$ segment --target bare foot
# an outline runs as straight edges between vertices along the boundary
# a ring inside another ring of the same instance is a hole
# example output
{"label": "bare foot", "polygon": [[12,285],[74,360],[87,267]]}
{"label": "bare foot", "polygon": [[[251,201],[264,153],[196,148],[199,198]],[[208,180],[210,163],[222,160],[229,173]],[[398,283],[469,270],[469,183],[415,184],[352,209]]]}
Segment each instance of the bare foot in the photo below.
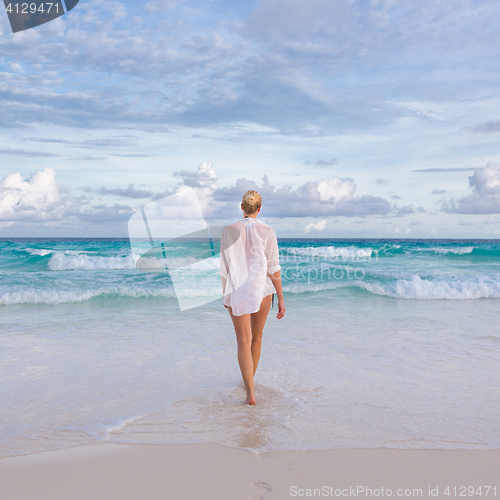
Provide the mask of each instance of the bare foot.
{"label": "bare foot", "polygon": [[255,396],[252,394],[248,394],[246,400],[246,404],[253,405],[257,404],[256,403]]}

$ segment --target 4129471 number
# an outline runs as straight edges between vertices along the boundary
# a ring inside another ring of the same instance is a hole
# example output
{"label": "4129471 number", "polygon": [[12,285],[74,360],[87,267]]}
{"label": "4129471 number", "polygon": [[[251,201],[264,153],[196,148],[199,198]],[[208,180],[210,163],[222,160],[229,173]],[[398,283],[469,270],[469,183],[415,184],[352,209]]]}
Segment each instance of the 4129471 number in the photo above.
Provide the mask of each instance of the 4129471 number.
{"label": "4129471 number", "polygon": [[484,497],[493,496],[497,497],[497,490],[496,486],[480,486],[476,488],[473,486],[452,486],[454,487],[447,486],[443,493],[444,495],[449,496],[455,497],[478,496],[486,496]]}
{"label": "4129471 number", "polygon": [[33,14],[37,12],[42,13],[49,13],[54,8],[56,13],[59,13],[59,3],[42,3],[38,6],[34,3],[14,3],[16,4],[9,3],[6,8],[8,13],[25,14]]}

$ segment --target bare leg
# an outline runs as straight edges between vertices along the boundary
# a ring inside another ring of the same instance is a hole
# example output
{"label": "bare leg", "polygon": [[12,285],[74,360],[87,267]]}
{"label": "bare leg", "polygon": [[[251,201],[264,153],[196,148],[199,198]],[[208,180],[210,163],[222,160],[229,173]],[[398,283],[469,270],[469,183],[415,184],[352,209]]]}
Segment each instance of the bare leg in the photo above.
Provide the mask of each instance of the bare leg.
{"label": "bare leg", "polygon": [[263,299],[260,310],[258,312],[251,314],[251,324],[252,338],[251,349],[253,364],[253,375],[255,375],[259,361],[261,352],[262,339],[263,331],[271,305],[272,295],[269,295]]}
{"label": "bare leg", "polygon": [[250,314],[245,314],[241,316],[234,316],[230,307],[228,309],[232,319],[237,339],[238,356],[238,360],[243,380],[247,393],[246,404],[255,405],[255,400],[253,374],[253,364],[251,348],[252,344],[252,331],[251,327]]}

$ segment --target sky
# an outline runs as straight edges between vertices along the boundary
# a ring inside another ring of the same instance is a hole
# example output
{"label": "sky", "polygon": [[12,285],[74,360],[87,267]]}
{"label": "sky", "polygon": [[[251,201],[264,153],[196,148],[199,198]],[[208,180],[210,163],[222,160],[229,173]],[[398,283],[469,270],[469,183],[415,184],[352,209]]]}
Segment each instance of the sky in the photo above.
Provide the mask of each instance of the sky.
{"label": "sky", "polygon": [[267,0],[240,2],[196,0],[81,0],[71,12],[49,23],[13,35],[6,13],[0,16],[0,237],[127,237],[127,220],[142,206],[191,186],[198,191],[207,222],[224,225],[241,217],[240,198],[247,189],[257,189],[264,199],[260,217],[276,230],[278,237],[363,238],[500,238],[500,3],[495,0]]}

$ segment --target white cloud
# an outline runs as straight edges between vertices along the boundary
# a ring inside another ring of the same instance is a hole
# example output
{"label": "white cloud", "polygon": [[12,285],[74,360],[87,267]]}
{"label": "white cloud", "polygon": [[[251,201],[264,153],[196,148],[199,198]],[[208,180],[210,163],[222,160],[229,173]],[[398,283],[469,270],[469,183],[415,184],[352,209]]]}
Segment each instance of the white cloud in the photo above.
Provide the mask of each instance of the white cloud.
{"label": "white cloud", "polygon": [[473,191],[469,196],[459,199],[458,201],[452,200],[443,204],[441,210],[445,212],[467,214],[485,214],[500,213],[500,165],[489,161],[486,167],[476,170],[473,175],[469,177],[469,186]]}
{"label": "white cloud", "polygon": [[[173,191],[176,193],[180,192],[187,187],[195,188],[203,211],[206,217],[210,217],[216,209],[213,204],[213,192],[218,188],[217,179],[217,175],[213,167],[212,162],[202,162],[198,167],[197,172],[184,171],[178,172],[174,172],[173,177],[182,177],[182,183]],[[155,198],[157,199],[162,196],[158,195]]]}
{"label": "white cloud", "polygon": [[494,163],[490,161],[485,168],[476,170],[476,172],[469,178],[470,182],[470,186],[482,195],[496,195],[500,194],[500,165]]}
{"label": "white cloud", "polygon": [[212,162],[203,162],[198,166],[198,170],[195,172],[186,171],[174,172],[172,176],[181,177],[184,185],[195,188],[206,188],[213,190],[217,188],[217,175],[213,167]]}
{"label": "white cloud", "polygon": [[26,181],[19,173],[12,173],[5,175],[0,183],[0,221],[4,221],[0,227],[28,227],[38,229],[37,223],[42,222],[53,227],[71,227],[82,223],[102,225],[121,223],[127,220],[133,213],[132,206],[116,204],[111,205],[101,204],[92,204],[92,199],[75,197],[66,186],[59,184],[56,179],[56,172],[53,168],[47,167],[42,170],[34,172]]}
{"label": "white cloud", "polygon": [[321,180],[317,185],[317,191],[319,192],[321,201],[330,201],[337,202],[344,199],[350,199],[354,193],[355,189],[354,182],[350,179],[341,179],[338,177],[328,177]]}
{"label": "white cloud", "polygon": [[312,222],[305,226],[304,231],[304,233],[308,233],[312,230],[319,231],[323,231],[326,227],[327,220],[323,220],[316,223]]}
{"label": "white cloud", "polygon": [[73,206],[73,199],[66,187],[58,184],[55,178],[56,174],[55,170],[49,167],[35,173],[25,181],[19,173],[6,174],[0,183],[0,220],[6,221],[25,220],[29,221],[61,219],[64,215],[65,211]]}

